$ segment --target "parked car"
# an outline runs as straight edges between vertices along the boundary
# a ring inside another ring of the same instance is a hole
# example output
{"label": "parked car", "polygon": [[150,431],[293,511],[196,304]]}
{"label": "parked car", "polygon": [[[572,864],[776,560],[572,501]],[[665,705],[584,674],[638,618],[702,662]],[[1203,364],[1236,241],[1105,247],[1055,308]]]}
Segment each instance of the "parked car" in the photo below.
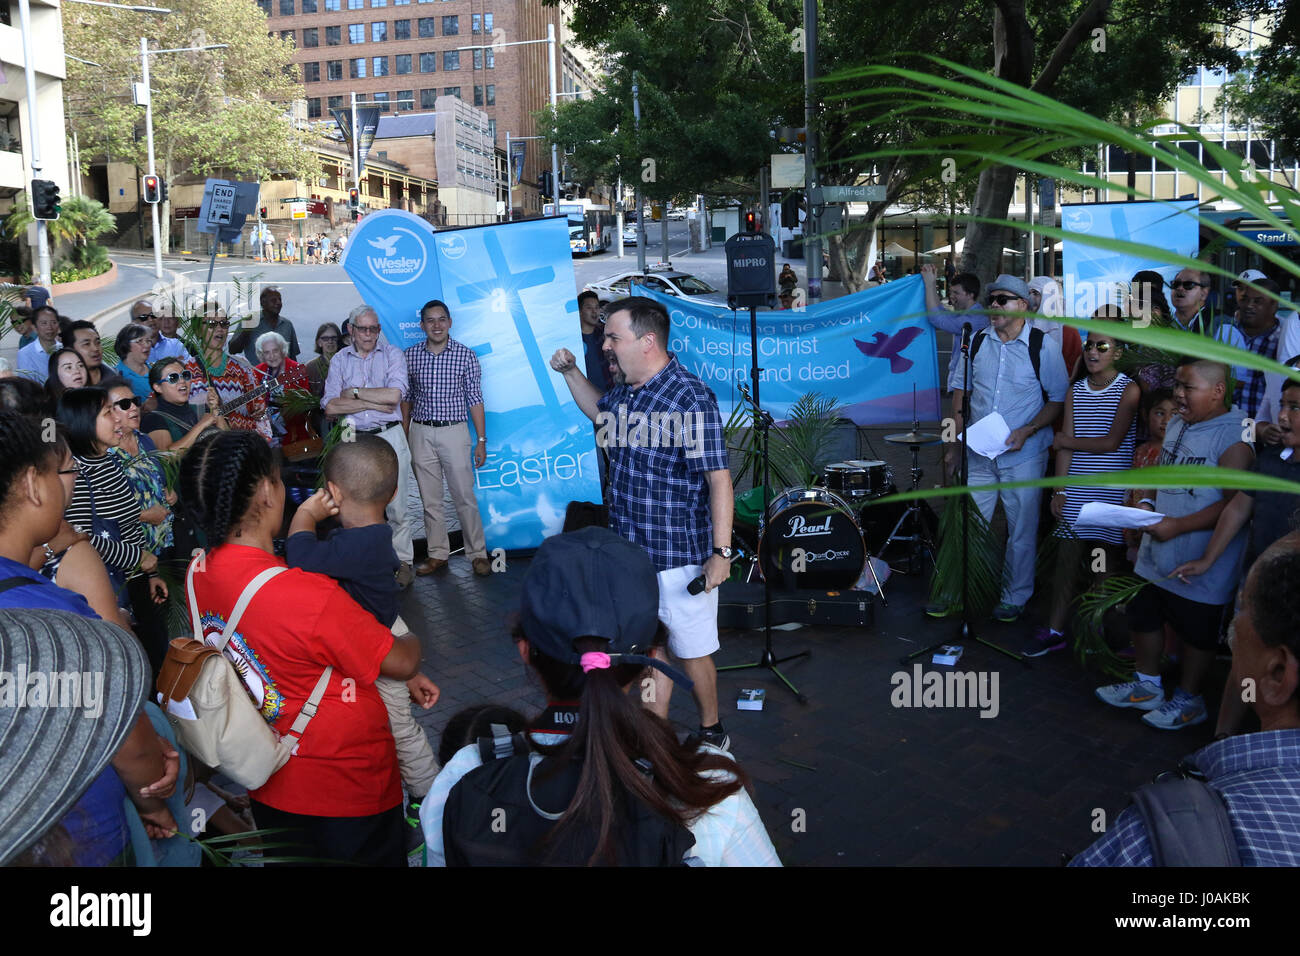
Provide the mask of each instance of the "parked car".
{"label": "parked car", "polygon": [[667,212],[667,219],[675,221],[684,221],[687,217],[687,209],[684,207],[676,207]]}
{"label": "parked car", "polygon": [[618,273],[588,284],[585,288],[595,291],[603,304],[628,295],[630,283],[634,281],[640,286],[665,295],[689,298],[694,301],[726,308],[726,295],[694,275],[674,270],[647,270],[646,274],[633,270]]}
{"label": "parked car", "polygon": [[634,224],[623,229],[622,240],[624,246],[636,246],[637,242],[637,230]]}

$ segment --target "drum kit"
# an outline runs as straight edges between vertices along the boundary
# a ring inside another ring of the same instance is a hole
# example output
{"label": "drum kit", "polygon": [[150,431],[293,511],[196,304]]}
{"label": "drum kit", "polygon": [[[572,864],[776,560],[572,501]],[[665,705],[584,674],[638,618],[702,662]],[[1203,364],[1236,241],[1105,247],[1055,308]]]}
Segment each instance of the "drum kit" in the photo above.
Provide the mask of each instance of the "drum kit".
{"label": "drum kit", "polygon": [[[869,574],[882,601],[888,605],[871,559],[898,544],[908,545],[907,571],[915,573],[915,561],[927,556],[933,567],[935,544],[925,518],[927,512],[918,501],[890,503],[890,496],[898,493],[891,467],[882,460],[853,459],[826,465],[819,482],[810,487],[787,488],[771,500],[765,519],[760,519],[755,570],[777,588],[788,589],[844,590],[854,588],[865,574]],[[886,436],[888,443],[907,445],[911,452],[911,487],[918,490],[923,473],[918,462],[920,448],[940,442],[940,436],[914,430]]]}

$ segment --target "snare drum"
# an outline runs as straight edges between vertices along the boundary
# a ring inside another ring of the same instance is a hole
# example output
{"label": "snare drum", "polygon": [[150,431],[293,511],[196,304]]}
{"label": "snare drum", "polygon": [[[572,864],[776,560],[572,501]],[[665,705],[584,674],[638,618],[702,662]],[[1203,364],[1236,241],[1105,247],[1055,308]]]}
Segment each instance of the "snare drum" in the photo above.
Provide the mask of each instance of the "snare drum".
{"label": "snare drum", "polygon": [[849,460],[843,464],[866,471],[866,477],[865,483],[866,493],[862,497],[875,498],[888,493],[893,489],[893,479],[892,470],[888,464],[882,460]]}
{"label": "snare drum", "polygon": [[[853,509],[842,497],[824,488],[786,489],[768,508],[769,519],[761,527],[758,551],[760,571],[774,586],[795,589],[807,588],[825,590],[847,589],[855,585],[865,569],[867,556],[860,528]],[[794,570],[797,564],[803,571]]]}
{"label": "snare drum", "polygon": [[866,496],[869,477],[867,471],[851,462],[846,461],[827,465],[823,470],[823,484],[827,490],[844,498],[852,499]]}

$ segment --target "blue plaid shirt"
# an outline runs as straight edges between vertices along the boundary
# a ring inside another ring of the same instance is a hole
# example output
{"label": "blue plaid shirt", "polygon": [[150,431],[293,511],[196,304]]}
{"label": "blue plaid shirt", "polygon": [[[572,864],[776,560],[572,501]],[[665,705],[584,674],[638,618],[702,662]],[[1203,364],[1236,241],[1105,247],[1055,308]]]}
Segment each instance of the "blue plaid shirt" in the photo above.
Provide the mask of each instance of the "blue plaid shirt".
{"label": "blue plaid shirt", "polygon": [[[1244,412],[1250,418],[1256,418],[1265,393],[1266,384],[1265,373],[1257,370],[1250,370],[1238,381],[1234,395],[1233,404]],[[1281,331],[1281,322],[1276,322],[1270,331],[1251,337],[1238,328],[1245,342],[1245,348],[1254,353],[1270,359],[1277,359],[1277,354]]]}
{"label": "blue plaid shirt", "polygon": [[598,444],[607,449],[610,461],[609,497],[610,525],[615,532],[643,546],[658,571],[704,563],[713,550],[707,473],[730,467],[715,394],[671,355],[667,365],[637,389],[617,384],[599,399],[596,423]]}
{"label": "blue plaid shirt", "polygon": [[[1211,787],[1224,797],[1242,863],[1246,866],[1300,866],[1300,730],[1290,729],[1234,736],[1211,744],[1193,755],[1190,761],[1204,773]],[[1153,866],[1153,856],[1145,828],[1135,808],[1124,809],[1111,830],[1071,861],[1070,866]]]}

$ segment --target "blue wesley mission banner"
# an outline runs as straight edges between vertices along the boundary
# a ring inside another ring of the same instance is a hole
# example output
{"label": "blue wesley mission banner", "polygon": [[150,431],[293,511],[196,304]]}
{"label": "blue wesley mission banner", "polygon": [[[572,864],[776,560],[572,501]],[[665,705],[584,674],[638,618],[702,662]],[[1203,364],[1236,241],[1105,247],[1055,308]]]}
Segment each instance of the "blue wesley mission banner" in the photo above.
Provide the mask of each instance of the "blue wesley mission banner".
{"label": "blue wesley mission banner", "polygon": [[[796,310],[758,312],[758,333],[761,399],[764,408],[778,420],[788,419],[790,409],[804,393],[815,392],[840,400],[844,416],[861,425],[910,423],[913,417],[913,385],[920,420],[938,420],[941,412],[935,335],[925,316],[923,284],[918,275]],[[750,382],[751,351],[749,310],[731,311],[642,290],[669,309],[671,328],[669,348],[683,365],[714,390],[725,422],[740,397],[735,385]]]}
{"label": "blue wesley mission banner", "polygon": [[[1194,258],[1200,245],[1195,201],[1081,203],[1062,206],[1062,229],[1071,233],[1106,238],[1116,238],[1168,250]],[[1072,306],[1068,314],[1089,318],[1095,308],[1112,300],[1116,289],[1125,289],[1138,271],[1151,270],[1159,272],[1168,283],[1182,267],[1124,252],[1116,252],[1067,239],[1061,244],[1066,303]]]}
{"label": "blue wesley mission banner", "polygon": [[445,300],[453,319],[451,336],[477,353],[482,367],[488,449],[487,463],[476,471],[476,490],[489,548],[533,549],[546,537],[561,530],[568,502],[602,500],[592,425],[572,399],[562,377],[549,368],[549,358],[558,347],[583,355],[567,222],[562,219],[545,219],[435,232],[426,221],[403,211],[387,210],[367,215],[348,241],[343,266],[366,302],[377,309],[387,341],[404,348],[426,341],[419,324],[419,308],[431,298]]}

